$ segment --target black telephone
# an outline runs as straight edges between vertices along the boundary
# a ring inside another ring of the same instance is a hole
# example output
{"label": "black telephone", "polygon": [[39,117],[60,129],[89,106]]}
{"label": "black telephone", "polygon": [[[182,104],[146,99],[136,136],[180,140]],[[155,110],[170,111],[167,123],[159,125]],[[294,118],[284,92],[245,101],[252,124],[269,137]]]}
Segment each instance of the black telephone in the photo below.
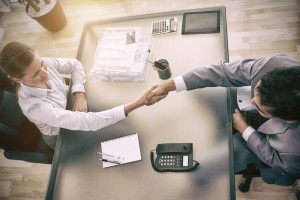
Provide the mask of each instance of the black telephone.
{"label": "black telephone", "polygon": [[[156,152],[157,156],[154,162],[154,151],[153,149],[150,153],[150,158],[153,169],[158,172],[184,172],[191,171],[197,168],[199,164],[198,162],[193,160],[193,153],[192,155],[193,148],[193,144],[191,143],[167,143],[163,144],[158,144],[156,148]],[[193,162],[195,162],[195,164],[193,167]]]}

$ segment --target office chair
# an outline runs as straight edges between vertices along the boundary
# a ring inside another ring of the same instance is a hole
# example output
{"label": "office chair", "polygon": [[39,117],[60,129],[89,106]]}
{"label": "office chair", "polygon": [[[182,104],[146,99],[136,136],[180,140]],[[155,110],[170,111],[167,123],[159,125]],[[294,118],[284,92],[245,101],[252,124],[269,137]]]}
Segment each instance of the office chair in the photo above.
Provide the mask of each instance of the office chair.
{"label": "office chair", "polygon": [[23,114],[18,104],[17,100],[17,96],[13,93],[6,91],[2,90],[0,93],[0,148],[4,150],[4,156],[8,159],[17,160],[21,160],[34,163],[38,163],[51,164],[53,158],[54,150],[49,147],[42,139],[42,135],[34,123],[30,122]]}
{"label": "office chair", "polygon": [[[257,177],[261,177],[261,171],[259,168],[258,170],[257,166],[249,164],[246,169],[236,173],[242,175],[245,180],[244,182],[240,183],[239,188],[240,191],[244,193],[244,192],[248,192],[252,181],[252,178]],[[293,189],[295,196],[295,200],[300,200],[300,188],[299,184],[293,182],[300,178],[299,176],[294,176],[296,177],[291,177],[291,184],[290,184],[293,188]],[[261,170],[269,170],[268,169],[268,168],[271,169],[270,167],[266,167]],[[273,184],[280,185],[282,184],[277,184],[275,180],[275,183]]]}
{"label": "office chair", "polygon": [[243,192],[247,192],[249,191],[252,180],[252,178],[257,177],[261,177],[261,175],[260,171],[256,166],[249,164],[246,169],[243,170],[234,174],[238,175],[242,175],[245,180],[244,182],[240,183],[239,188],[240,191]]}

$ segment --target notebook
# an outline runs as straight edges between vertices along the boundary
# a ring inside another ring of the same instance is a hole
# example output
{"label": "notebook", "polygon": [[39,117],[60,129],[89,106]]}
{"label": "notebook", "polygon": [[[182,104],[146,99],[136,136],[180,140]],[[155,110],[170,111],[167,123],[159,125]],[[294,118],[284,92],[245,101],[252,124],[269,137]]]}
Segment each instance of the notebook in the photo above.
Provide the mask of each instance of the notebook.
{"label": "notebook", "polygon": [[[141,160],[141,155],[139,141],[137,132],[129,135],[113,139],[106,141],[101,142],[101,150],[103,155],[102,156],[103,159],[111,159],[110,155],[112,155],[117,158],[123,164]],[[118,164],[103,161],[103,168],[105,168],[118,165]]]}

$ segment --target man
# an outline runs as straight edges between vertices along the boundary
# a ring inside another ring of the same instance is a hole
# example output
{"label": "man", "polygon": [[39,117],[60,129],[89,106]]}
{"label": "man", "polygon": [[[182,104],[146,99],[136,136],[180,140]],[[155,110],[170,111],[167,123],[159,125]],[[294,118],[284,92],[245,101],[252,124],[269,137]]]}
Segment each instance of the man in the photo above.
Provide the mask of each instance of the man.
{"label": "man", "polygon": [[223,86],[224,87],[234,87],[251,86],[251,101],[261,116],[269,119],[256,129],[250,126],[238,109],[235,109],[233,116],[233,127],[241,134],[235,134],[233,138],[234,142],[235,173],[246,168],[248,164],[252,163],[269,166],[268,170],[262,169],[262,177],[265,182],[283,185],[292,185],[296,178],[300,176],[300,70],[300,62],[284,55],[277,55],[269,58],[259,59],[247,59],[230,63],[220,63],[220,64],[197,68],[183,75],[167,81],[158,85],[148,96],[149,103],[155,103],[162,99],[158,95],[166,94],[171,91],[175,91],[191,90],[199,88]]}

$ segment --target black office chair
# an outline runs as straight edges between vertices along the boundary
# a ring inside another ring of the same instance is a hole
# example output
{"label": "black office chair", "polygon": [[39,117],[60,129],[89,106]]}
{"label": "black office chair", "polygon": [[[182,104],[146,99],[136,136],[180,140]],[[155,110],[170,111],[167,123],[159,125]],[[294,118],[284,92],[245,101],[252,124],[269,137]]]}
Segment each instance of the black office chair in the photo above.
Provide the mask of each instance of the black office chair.
{"label": "black office chair", "polygon": [[239,185],[239,190],[242,192],[247,192],[249,191],[252,180],[252,178],[257,177],[261,177],[261,174],[259,169],[255,166],[250,164],[250,165],[247,166],[247,168],[239,172],[235,173],[237,175],[242,175],[245,180],[241,183]]}
{"label": "black office chair", "polygon": [[[254,165],[249,164],[246,169],[236,173],[238,175],[242,175],[245,180],[244,182],[240,183],[239,188],[240,191],[243,192],[247,192],[249,191],[252,180],[255,177],[261,177],[261,173],[260,169],[256,168],[258,167]],[[296,176],[291,178],[291,184],[290,184],[293,188],[293,192],[294,190],[296,200],[300,200],[300,187],[298,183],[293,184],[296,180],[300,178],[300,176]],[[270,169],[270,167],[265,167],[267,168],[263,168],[266,170]],[[279,183],[278,185],[280,185]]]}
{"label": "black office chair", "polygon": [[10,92],[2,90],[0,93],[0,148],[4,150],[4,156],[8,159],[17,160],[21,160],[34,163],[38,163],[51,164],[53,158],[54,150],[49,147],[43,140],[40,132],[37,127],[24,116],[18,104],[16,95]]}

